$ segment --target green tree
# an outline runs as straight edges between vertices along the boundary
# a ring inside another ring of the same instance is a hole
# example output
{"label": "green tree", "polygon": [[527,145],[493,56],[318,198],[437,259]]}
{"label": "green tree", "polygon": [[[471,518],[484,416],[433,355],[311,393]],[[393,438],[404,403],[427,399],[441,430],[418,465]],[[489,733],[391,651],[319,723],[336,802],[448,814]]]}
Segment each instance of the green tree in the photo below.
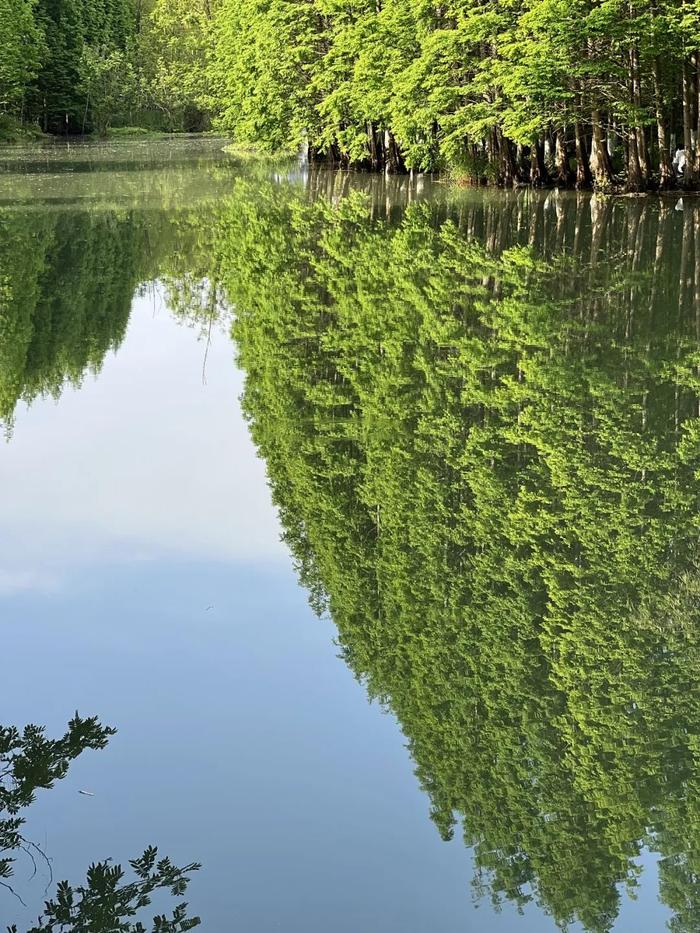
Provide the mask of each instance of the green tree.
{"label": "green tree", "polygon": [[0,0],[0,112],[20,113],[27,87],[36,76],[42,52],[42,33],[35,19],[34,12],[34,0]]}
{"label": "green tree", "polygon": [[269,150],[299,147],[313,133],[317,120],[313,107],[312,65],[318,58],[323,41],[322,19],[313,0],[222,0],[216,23],[216,51],[211,70],[220,114],[218,124],[241,142],[254,142]]}
{"label": "green tree", "polygon": [[[98,82],[96,72],[100,71],[100,81],[104,84],[107,76],[115,67],[114,55],[123,55],[135,34],[136,20],[132,0],[36,0],[34,19],[44,38],[40,67],[36,79],[30,82],[27,92],[26,117],[37,119],[44,130],[56,133],[72,133],[84,131],[89,117],[89,84]],[[102,104],[109,96],[102,93]],[[102,68],[97,67],[97,61],[102,61]],[[120,98],[114,105],[123,103]]]}
{"label": "green tree", "polygon": [[83,86],[86,96],[84,119],[89,113],[94,127],[101,135],[105,135],[115,117],[122,116],[126,113],[137,98],[137,81],[133,64],[125,51],[118,49],[97,49],[85,44],[80,65]]}
{"label": "green tree", "polygon": [[85,99],[81,89],[80,62],[83,48],[82,24],[80,0],[37,0],[37,19],[45,35],[46,51],[33,93],[33,110],[39,118],[44,131],[61,132],[65,133],[75,131],[80,127],[83,115]]}
{"label": "green tree", "polygon": [[145,102],[163,114],[168,129],[200,130],[206,128],[213,103],[208,71],[210,67],[213,48],[212,36],[215,16],[221,0],[156,0],[150,12],[143,19],[136,49],[143,82],[143,95]]}
{"label": "green tree", "polygon": [[[242,5],[224,0],[220,9],[210,72],[219,124],[241,141],[276,149],[307,143],[313,158],[379,170],[430,169],[450,166],[475,180],[538,186],[551,183],[642,191],[650,186],[695,185],[699,169],[696,136],[698,16],[693,2],[672,5],[663,0],[573,0],[501,0],[410,3],[406,0],[250,0]],[[688,164],[682,180],[674,176],[670,151],[672,133],[683,137]],[[682,111],[671,104],[682,97]]]}

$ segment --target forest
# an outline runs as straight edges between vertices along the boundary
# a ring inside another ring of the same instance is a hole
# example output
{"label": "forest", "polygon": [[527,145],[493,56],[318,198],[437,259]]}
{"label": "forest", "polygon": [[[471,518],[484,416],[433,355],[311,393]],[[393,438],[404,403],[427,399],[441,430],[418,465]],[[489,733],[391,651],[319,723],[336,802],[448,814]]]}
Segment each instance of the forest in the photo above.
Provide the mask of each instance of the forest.
{"label": "forest", "polygon": [[700,3],[696,0],[369,0],[0,0],[0,117],[52,133],[106,132],[110,126],[134,125],[170,131],[215,129],[242,144],[273,152],[305,150],[311,160],[378,171],[448,171],[462,181],[477,184],[560,186],[636,192],[700,186]]}

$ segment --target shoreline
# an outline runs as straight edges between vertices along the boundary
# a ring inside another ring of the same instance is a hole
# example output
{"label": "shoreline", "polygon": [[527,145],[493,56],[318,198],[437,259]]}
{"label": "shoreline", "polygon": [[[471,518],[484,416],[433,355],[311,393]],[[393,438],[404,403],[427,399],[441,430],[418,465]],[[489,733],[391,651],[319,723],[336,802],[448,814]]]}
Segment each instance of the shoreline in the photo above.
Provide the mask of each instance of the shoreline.
{"label": "shoreline", "polygon": [[[226,134],[209,130],[203,132],[163,131],[131,126],[110,128],[106,135],[89,134],[57,135],[44,133],[36,128],[24,128],[13,139],[0,137],[0,160],[4,151],[9,154],[14,150],[34,150],[38,153],[44,150],[64,146],[90,146],[146,141],[222,139],[228,141],[223,150],[244,160],[272,162],[297,158],[297,154],[290,151],[271,153],[254,146],[231,141]],[[525,182],[508,185],[481,181],[455,175],[449,168],[441,172],[426,172],[411,170],[396,172],[377,171],[361,166],[343,165],[324,160],[305,159],[305,164],[313,172],[343,173],[374,177],[416,178],[429,177],[436,183],[454,191],[491,191],[514,192],[525,191],[546,193],[559,192],[582,194],[607,199],[642,199],[657,198],[677,201],[683,198],[700,199],[700,188],[684,188],[680,186],[661,190],[652,188],[645,191],[626,191],[623,186],[607,189],[598,189],[594,186],[581,187],[552,184],[533,185]]]}

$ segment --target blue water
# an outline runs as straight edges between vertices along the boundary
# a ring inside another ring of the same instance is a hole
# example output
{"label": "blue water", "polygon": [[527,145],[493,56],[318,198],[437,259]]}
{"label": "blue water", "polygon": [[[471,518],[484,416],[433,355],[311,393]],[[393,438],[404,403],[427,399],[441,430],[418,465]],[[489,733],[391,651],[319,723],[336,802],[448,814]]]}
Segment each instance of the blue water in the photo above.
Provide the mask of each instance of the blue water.
{"label": "blue water", "polygon": [[[56,736],[76,709],[119,729],[105,751],[85,753],[53,790],[41,792],[28,815],[27,834],[50,857],[54,877],[80,881],[90,861],[109,857],[123,864],[153,842],[180,864],[195,859],[204,864],[187,893],[191,908],[211,933],[456,933],[466,931],[545,933],[555,926],[534,904],[521,917],[509,903],[498,911],[471,891],[471,856],[460,840],[441,842],[396,720],[372,703],[338,656],[331,620],[316,618],[297,582],[266,483],[264,464],[257,457],[238,403],[243,383],[226,323],[214,327],[210,339],[172,317],[157,283],[134,299],[126,340],[83,385],[17,407],[11,438],[0,447],[0,606],[3,663],[3,723],[42,723]],[[28,907],[0,891],[0,921],[28,927],[40,909],[50,877],[41,859],[34,879],[29,861],[19,859],[14,885]],[[616,930],[661,930],[670,913],[658,902],[654,861],[648,858],[637,899],[624,899]]]}

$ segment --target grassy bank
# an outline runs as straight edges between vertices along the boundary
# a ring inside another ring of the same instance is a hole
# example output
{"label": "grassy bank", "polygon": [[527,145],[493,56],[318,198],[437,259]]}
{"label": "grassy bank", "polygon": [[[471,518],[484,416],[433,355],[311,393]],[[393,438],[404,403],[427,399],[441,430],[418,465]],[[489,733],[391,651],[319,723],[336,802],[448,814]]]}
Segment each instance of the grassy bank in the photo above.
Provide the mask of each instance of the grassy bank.
{"label": "grassy bank", "polygon": [[24,124],[14,118],[7,115],[0,115],[0,144],[14,144],[27,142],[44,138],[44,134],[39,129],[36,125]]}

